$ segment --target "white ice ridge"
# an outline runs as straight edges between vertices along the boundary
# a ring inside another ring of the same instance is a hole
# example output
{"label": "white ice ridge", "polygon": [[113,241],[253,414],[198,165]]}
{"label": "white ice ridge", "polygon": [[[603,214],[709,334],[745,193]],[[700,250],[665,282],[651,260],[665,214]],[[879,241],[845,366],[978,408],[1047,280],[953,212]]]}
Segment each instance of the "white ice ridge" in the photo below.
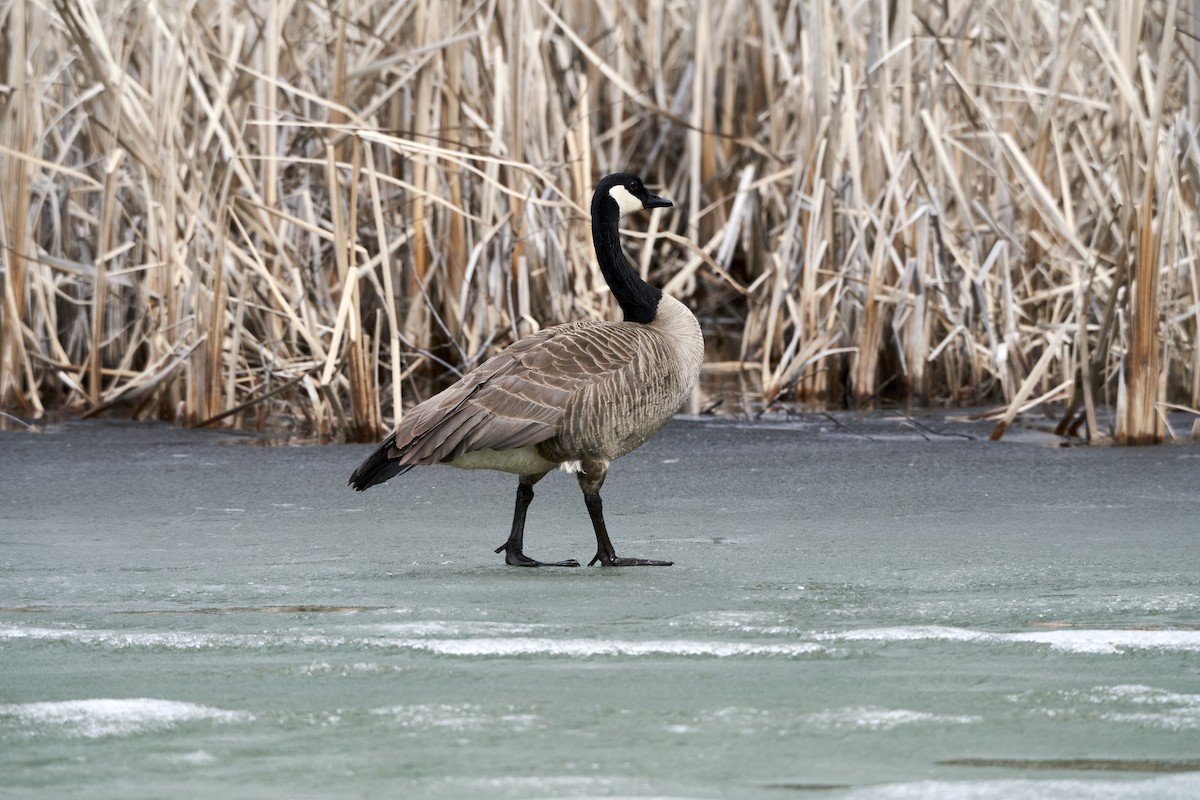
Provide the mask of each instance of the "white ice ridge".
{"label": "white ice ridge", "polygon": [[538,655],[581,658],[605,656],[699,656],[716,657],[755,656],[801,656],[824,652],[827,648],[814,643],[800,643],[788,644],[686,640],[657,640],[649,641],[582,639],[524,638],[475,638],[455,640],[420,640],[409,643],[408,647],[444,655],[503,657]]}
{"label": "white ice ridge", "polygon": [[982,722],[984,717],[972,715],[948,715],[903,709],[891,709],[869,706],[835,709],[809,714],[807,720],[818,727],[837,730],[856,730],[889,731],[901,726],[922,724],[939,725],[957,724],[962,725]]}
{"label": "white ice ridge", "polygon": [[[115,649],[143,648],[172,650],[259,649],[284,646],[322,649],[358,645],[364,647],[413,651],[460,657],[512,657],[537,655],[574,658],[613,656],[682,656],[705,657],[768,656],[796,657],[826,652],[826,646],[812,642],[779,643],[695,640],[627,640],[509,636],[470,636],[455,638],[437,638],[429,635],[439,627],[431,623],[421,630],[409,627],[385,625],[346,629],[334,634],[282,632],[267,634],[219,634],[38,628],[0,628],[0,639],[23,639],[106,646]],[[400,630],[409,635],[389,635]]]}
{"label": "white ice ridge", "polygon": [[289,647],[322,649],[351,646],[414,651],[461,657],[502,657],[540,655],[569,657],[638,656],[772,656],[795,657],[831,652],[831,648],[853,642],[950,642],[984,646],[1041,645],[1066,653],[1112,655],[1136,651],[1200,652],[1200,630],[1068,629],[998,632],[943,626],[903,626],[812,632],[794,631],[766,640],[652,639],[623,639],[541,636],[528,635],[541,627],[430,621],[424,622],[337,627],[329,631],[284,629],[267,633],[241,634],[192,632],[26,627],[14,626],[0,627],[0,641],[27,640],[122,649],[196,650]]}
{"label": "white ice ridge", "polygon": [[858,787],[836,795],[841,800],[1009,800],[1014,797],[1023,800],[1136,800],[1195,800],[1200,789],[1200,778],[1193,774],[1158,777],[1142,780],[1118,779],[1009,779],[987,780],[932,780]]}
{"label": "white ice ridge", "polygon": [[1014,632],[990,632],[943,626],[899,626],[820,633],[815,637],[820,641],[871,641],[890,642],[913,641],[943,641],[988,644],[1028,643],[1045,645],[1060,651],[1085,654],[1114,654],[1134,650],[1160,650],[1200,652],[1200,630],[1182,630],[1085,629],[1079,628]]}

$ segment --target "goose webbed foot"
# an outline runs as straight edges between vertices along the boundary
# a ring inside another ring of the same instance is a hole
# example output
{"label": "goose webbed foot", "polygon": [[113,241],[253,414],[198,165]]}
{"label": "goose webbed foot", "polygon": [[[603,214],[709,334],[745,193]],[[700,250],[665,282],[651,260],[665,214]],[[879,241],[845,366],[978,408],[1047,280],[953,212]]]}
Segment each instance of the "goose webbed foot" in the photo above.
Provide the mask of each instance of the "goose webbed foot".
{"label": "goose webbed foot", "polygon": [[598,552],[588,564],[590,567],[598,562],[603,566],[621,567],[628,566],[672,566],[674,562],[661,560],[627,557],[619,557],[614,554],[603,554]]}
{"label": "goose webbed foot", "polygon": [[509,546],[510,542],[506,542],[495,550],[496,553],[505,552],[505,561],[509,566],[530,567],[580,567],[579,561],[571,559],[554,562],[542,562],[529,557],[520,550]]}

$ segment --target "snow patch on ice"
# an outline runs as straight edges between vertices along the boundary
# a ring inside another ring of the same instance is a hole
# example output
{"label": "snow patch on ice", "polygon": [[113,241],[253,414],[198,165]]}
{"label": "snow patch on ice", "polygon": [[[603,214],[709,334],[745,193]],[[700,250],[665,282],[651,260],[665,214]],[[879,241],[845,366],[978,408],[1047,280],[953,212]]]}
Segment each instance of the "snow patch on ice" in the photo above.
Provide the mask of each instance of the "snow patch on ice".
{"label": "snow patch on ice", "polygon": [[99,738],[111,736],[127,736],[167,729],[180,724],[198,721],[229,723],[251,720],[253,716],[245,712],[231,711],[184,702],[153,698],[93,698],[88,699],[0,705],[0,719],[9,718],[37,730],[56,730],[73,737],[88,738]]}
{"label": "snow patch on ice", "polygon": [[888,731],[905,725],[924,724],[946,725],[951,724],[970,724],[983,721],[982,717],[970,715],[945,715],[905,709],[891,709],[866,706],[827,710],[807,715],[807,721],[818,727],[835,730],[855,730]]}
{"label": "snow patch on ice", "polygon": [[1162,650],[1192,652],[1200,652],[1200,631],[1180,630],[1085,629],[1079,628],[1002,633],[943,626],[899,626],[820,633],[815,636],[820,641],[877,641],[884,642],[941,641],[992,644],[1041,644],[1063,652],[1083,654],[1118,654],[1138,650]]}

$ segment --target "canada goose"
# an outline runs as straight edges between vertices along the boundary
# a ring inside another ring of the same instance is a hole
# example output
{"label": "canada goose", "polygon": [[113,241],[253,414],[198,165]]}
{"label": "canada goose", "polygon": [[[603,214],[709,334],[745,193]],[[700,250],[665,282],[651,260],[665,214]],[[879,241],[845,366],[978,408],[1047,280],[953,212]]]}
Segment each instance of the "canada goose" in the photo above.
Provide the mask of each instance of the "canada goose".
{"label": "canada goose", "polygon": [[610,462],[643,444],[668,421],[687,399],[699,376],[703,355],[703,340],[697,319],[682,303],[640,279],[623,254],[618,237],[618,219],[639,210],[672,206],[671,201],[648,192],[637,175],[617,172],[600,180],[591,203],[593,241],[601,272],[625,315],[622,322],[585,321],[552,326],[517,341],[445,390],[411,409],[392,433],[351,475],[349,483],[359,492],[419,465],[443,464],[470,469],[492,469],[518,474],[519,481],[510,536],[495,552],[504,552],[507,564],[517,566],[580,566],[576,559],[547,563],[532,559],[523,552],[524,525],[535,483],[557,467],[576,473],[594,529],[598,551],[588,565],[627,566],[642,565],[669,566],[674,562],[617,556],[606,529],[600,494]]}

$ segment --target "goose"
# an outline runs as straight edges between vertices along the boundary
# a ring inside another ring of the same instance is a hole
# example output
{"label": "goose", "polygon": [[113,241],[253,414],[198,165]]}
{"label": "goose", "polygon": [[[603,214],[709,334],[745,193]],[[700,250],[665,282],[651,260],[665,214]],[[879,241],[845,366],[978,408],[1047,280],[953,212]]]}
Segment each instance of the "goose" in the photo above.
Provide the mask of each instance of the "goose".
{"label": "goose", "polygon": [[600,493],[612,461],[642,445],[680,409],[697,382],[703,358],[703,340],[698,320],[684,304],[642,280],[626,259],[618,239],[618,220],[637,211],[673,206],[672,201],[649,192],[638,175],[616,172],[599,181],[591,202],[593,244],[601,273],[623,312],[623,321],[582,321],[548,327],[513,343],[445,390],[415,406],[352,474],[348,483],[360,492],[420,465],[444,464],[460,468],[498,470],[519,476],[510,536],[495,552],[504,554],[507,565],[579,567],[577,559],[543,563],[524,553],[525,520],[537,482],[558,467],[576,475],[594,531],[597,549],[588,566],[670,566],[674,562],[617,556],[608,533]]}

